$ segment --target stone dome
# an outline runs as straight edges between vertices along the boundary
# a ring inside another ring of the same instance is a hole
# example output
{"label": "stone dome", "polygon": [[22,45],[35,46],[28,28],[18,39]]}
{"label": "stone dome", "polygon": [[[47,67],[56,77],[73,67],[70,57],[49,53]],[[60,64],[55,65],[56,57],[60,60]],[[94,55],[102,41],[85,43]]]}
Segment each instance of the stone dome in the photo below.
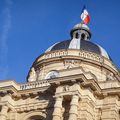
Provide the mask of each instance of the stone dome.
{"label": "stone dome", "polygon": [[[71,37],[70,39],[55,43],[55,44],[51,46],[41,55],[37,57],[29,71],[27,79],[30,83],[31,82],[39,80],[50,80],[54,78],[58,78],[65,77],[70,75],[81,74],[81,72],[86,72],[85,74],[90,72],[90,73],[94,74],[96,78],[100,81],[104,81],[108,79],[113,79],[111,74],[110,74],[107,79],[107,75],[112,70],[117,72],[118,71],[111,59],[105,50],[101,46],[90,41],[92,35],[88,26],[84,24],[76,24],[70,32]],[[103,75],[103,71],[105,72]],[[103,67],[103,69],[100,68]]]}
{"label": "stone dome", "polygon": [[70,33],[71,37],[71,39],[62,41],[54,44],[55,45],[50,46],[46,51],[47,52],[58,50],[67,49],[77,49],[86,51],[98,54],[99,55],[103,56],[108,59],[110,59],[110,58],[105,49],[101,47],[101,46],[90,41],[91,35],[91,34],[90,30],[88,26],[84,24],[78,24],[74,26]]}

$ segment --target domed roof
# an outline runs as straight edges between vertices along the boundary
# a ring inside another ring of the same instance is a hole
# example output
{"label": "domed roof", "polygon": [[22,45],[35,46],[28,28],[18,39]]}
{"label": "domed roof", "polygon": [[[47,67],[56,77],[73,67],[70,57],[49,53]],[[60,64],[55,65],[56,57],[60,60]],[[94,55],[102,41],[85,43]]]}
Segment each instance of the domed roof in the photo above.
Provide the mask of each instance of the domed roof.
{"label": "domed roof", "polygon": [[81,30],[82,30],[86,31],[89,35],[90,39],[91,37],[91,33],[89,27],[85,24],[76,24],[73,28],[70,33],[72,37],[74,31]]}
{"label": "domed roof", "polygon": [[85,24],[76,24],[73,28],[73,29],[82,28],[83,29],[84,28],[88,30],[90,30],[88,26]]}
{"label": "domed roof", "polygon": [[[81,40],[79,44],[79,48],[80,50],[84,50],[90,52],[97,53],[95,54],[101,55],[109,59],[109,56],[105,50],[100,46],[96,44],[89,41]],[[70,49],[70,46],[71,40],[66,40],[55,44],[47,49],[46,52],[58,50],[66,49]],[[73,48],[76,49],[78,48]]]}
{"label": "domed roof", "polygon": [[72,38],[68,40],[63,41],[56,43],[47,49],[46,52],[58,50],[67,49],[77,49],[86,51],[95,53],[99,55],[103,56],[109,59],[110,59],[110,58],[106,51],[100,46],[90,41],[91,35],[90,30],[88,26],[84,24],[79,24],[75,25],[71,31],[71,33],[70,33]]}

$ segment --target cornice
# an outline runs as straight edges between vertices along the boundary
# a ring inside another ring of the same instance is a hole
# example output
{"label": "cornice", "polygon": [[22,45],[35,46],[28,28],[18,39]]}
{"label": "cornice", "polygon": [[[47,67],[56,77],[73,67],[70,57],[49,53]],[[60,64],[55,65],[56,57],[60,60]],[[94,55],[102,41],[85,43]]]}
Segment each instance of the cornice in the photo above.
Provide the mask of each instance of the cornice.
{"label": "cornice", "polygon": [[[11,95],[15,100],[16,98],[19,99],[31,97],[34,97],[40,94],[42,94],[46,91],[50,91],[60,85],[71,84],[79,83],[80,85],[83,89],[87,89],[90,88],[94,95],[95,96],[101,99],[102,98],[106,97],[106,95],[118,95],[119,98],[120,96],[120,86],[118,82],[118,84],[117,86],[110,86],[110,88],[101,88],[98,82],[97,83],[97,78],[90,72],[86,72],[83,70],[82,69],[83,73],[74,75],[66,76],[52,79],[46,80],[42,80],[33,82],[29,82],[24,84],[18,84],[18,86],[10,85],[10,80],[9,82],[6,86],[0,87],[0,95],[3,96],[8,95],[6,94],[11,94]],[[107,84],[107,80],[105,83]],[[111,83],[112,85],[112,80]]]}
{"label": "cornice", "polygon": [[79,60],[93,64],[104,68],[110,70],[108,71],[112,71],[116,76],[119,81],[120,79],[120,74],[118,70],[112,62],[113,61],[111,61],[108,59],[104,57],[94,53],[86,51],[80,50],[82,51],[71,49],[67,50],[57,50],[52,52],[48,52],[37,58],[33,65],[35,68],[38,67],[42,66],[46,64],[55,63],[63,61],[68,59]]}

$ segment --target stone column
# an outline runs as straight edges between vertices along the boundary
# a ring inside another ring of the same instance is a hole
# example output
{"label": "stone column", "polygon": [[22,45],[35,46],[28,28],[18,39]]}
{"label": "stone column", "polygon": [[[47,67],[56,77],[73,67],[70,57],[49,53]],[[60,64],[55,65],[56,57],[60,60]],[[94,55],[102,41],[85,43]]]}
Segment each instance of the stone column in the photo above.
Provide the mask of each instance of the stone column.
{"label": "stone column", "polygon": [[53,120],[61,120],[62,114],[62,105],[63,97],[57,97],[55,102],[53,114]]}
{"label": "stone column", "polygon": [[3,104],[0,115],[0,120],[7,120],[7,118],[8,106],[4,105]]}
{"label": "stone column", "polygon": [[79,96],[77,95],[73,95],[72,98],[70,105],[69,118],[69,120],[77,120],[78,112],[78,104]]}

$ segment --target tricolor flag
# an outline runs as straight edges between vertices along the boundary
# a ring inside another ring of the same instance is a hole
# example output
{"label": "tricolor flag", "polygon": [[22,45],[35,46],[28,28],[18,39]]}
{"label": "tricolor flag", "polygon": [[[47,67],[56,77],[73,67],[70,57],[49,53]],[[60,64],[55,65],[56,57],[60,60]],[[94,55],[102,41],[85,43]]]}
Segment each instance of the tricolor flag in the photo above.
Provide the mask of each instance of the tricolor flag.
{"label": "tricolor flag", "polygon": [[84,24],[88,24],[90,21],[90,17],[88,12],[85,6],[84,6],[81,14],[81,18]]}

